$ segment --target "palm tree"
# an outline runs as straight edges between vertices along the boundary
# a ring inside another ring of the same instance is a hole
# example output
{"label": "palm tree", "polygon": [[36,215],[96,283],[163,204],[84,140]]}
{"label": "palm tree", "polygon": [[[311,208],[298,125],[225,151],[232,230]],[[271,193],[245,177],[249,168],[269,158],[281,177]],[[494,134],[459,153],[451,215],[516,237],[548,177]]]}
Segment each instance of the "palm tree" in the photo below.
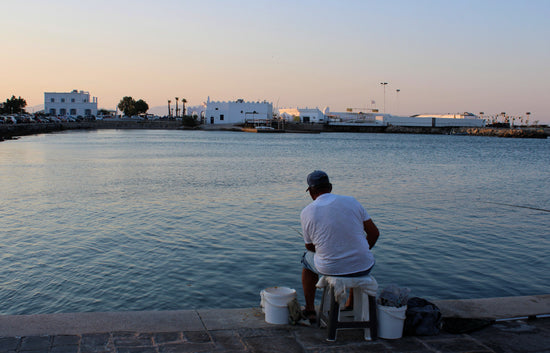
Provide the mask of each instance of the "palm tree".
{"label": "palm tree", "polygon": [[170,107],[171,100],[168,100],[168,116],[171,116],[171,112]]}
{"label": "palm tree", "polygon": [[182,116],[185,116],[186,114],[185,102],[186,104],[187,102],[188,101],[184,98],[183,97],[181,101],[182,103]]}

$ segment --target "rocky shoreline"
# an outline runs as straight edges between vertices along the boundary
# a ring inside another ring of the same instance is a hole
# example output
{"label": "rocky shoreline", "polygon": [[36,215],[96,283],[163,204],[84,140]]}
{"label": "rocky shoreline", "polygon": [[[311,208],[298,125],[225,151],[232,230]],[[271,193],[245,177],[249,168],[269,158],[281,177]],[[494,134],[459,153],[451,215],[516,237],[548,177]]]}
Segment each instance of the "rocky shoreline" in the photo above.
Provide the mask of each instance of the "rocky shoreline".
{"label": "rocky shoreline", "polygon": [[[346,125],[327,125],[317,124],[287,123],[280,132],[296,133],[345,132],[380,133],[427,134],[466,135],[503,137],[508,138],[547,138],[550,134],[550,128],[496,128],[492,127],[478,128],[432,127],[421,127]],[[91,130],[100,129],[164,129],[168,130],[185,129],[242,131],[242,127],[238,125],[215,125],[199,126],[194,128],[184,127],[180,121],[169,120],[157,121],[132,121],[118,120],[104,121],[69,122],[28,124],[8,124],[0,125],[0,141],[17,138],[21,136],[72,130],[87,129]]]}
{"label": "rocky shoreline", "polygon": [[461,129],[468,135],[485,136],[492,136],[514,138],[547,138],[550,133],[550,128],[484,128],[465,128]]}

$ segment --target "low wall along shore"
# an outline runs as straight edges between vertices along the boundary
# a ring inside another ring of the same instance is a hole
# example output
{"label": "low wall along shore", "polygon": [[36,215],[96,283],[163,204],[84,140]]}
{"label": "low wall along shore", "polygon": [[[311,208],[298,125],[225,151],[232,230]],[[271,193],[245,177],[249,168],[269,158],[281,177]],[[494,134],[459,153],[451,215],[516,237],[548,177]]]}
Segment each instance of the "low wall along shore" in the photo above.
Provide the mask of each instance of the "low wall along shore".
{"label": "low wall along shore", "polygon": [[0,140],[13,138],[13,137],[70,130],[89,129],[91,130],[96,129],[157,129],[174,130],[179,128],[183,128],[181,121],[171,121],[167,120],[157,121],[135,121],[113,120],[99,120],[97,121],[73,122],[45,123],[25,124],[8,124],[0,125]]}
{"label": "low wall along shore", "polygon": [[[383,126],[347,125],[334,125],[291,123],[287,123],[278,131],[299,133],[342,132],[383,133],[430,134],[469,135],[521,138],[547,138],[550,133],[550,128],[489,128],[428,127]],[[68,130],[89,129],[164,129],[168,130],[185,129],[224,130],[241,131],[241,125],[200,125],[194,128],[184,127],[181,121],[167,120],[141,121],[129,120],[100,120],[96,121],[48,123],[22,124],[0,124],[0,141],[20,136],[45,133]]]}

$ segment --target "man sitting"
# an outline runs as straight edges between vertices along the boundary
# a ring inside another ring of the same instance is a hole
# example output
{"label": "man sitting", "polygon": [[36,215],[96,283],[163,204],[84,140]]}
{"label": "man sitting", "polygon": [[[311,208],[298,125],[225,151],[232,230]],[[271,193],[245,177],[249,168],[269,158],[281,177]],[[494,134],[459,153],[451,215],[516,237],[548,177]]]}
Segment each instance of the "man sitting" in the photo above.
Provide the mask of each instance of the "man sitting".
{"label": "man sitting", "polygon": [[[302,258],[302,282],[305,300],[305,309],[303,313],[311,322],[315,322],[316,318],[314,301],[315,301],[316,284],[320,275],[355,277],[368,275],[372,269],[375,262],[373,254],[370,250],[375,244],[379,236],[379,230],[361,204],[354,197],[332,194],[332,186],[326,173],[322,171],[316,170],[308,175],[307,180],[309,193],[313,201],[301,211],[301,221],[306,250]],[[353,292],[345,306],[351,305]]]}

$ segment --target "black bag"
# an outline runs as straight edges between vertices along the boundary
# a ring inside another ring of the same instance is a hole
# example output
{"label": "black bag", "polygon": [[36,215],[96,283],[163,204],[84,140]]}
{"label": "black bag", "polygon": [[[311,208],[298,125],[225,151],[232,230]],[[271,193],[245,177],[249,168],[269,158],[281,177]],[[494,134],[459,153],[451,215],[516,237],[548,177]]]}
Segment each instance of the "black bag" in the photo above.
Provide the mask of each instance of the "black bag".
{"label": "black bag", "polygon": [[407,305],[406,316],[404,324],[404,334],[407,335],[430,336],[439,334],[442,323],[442,316],[438,307],[434,304],[422,298],[414,297],[408,300]]}

